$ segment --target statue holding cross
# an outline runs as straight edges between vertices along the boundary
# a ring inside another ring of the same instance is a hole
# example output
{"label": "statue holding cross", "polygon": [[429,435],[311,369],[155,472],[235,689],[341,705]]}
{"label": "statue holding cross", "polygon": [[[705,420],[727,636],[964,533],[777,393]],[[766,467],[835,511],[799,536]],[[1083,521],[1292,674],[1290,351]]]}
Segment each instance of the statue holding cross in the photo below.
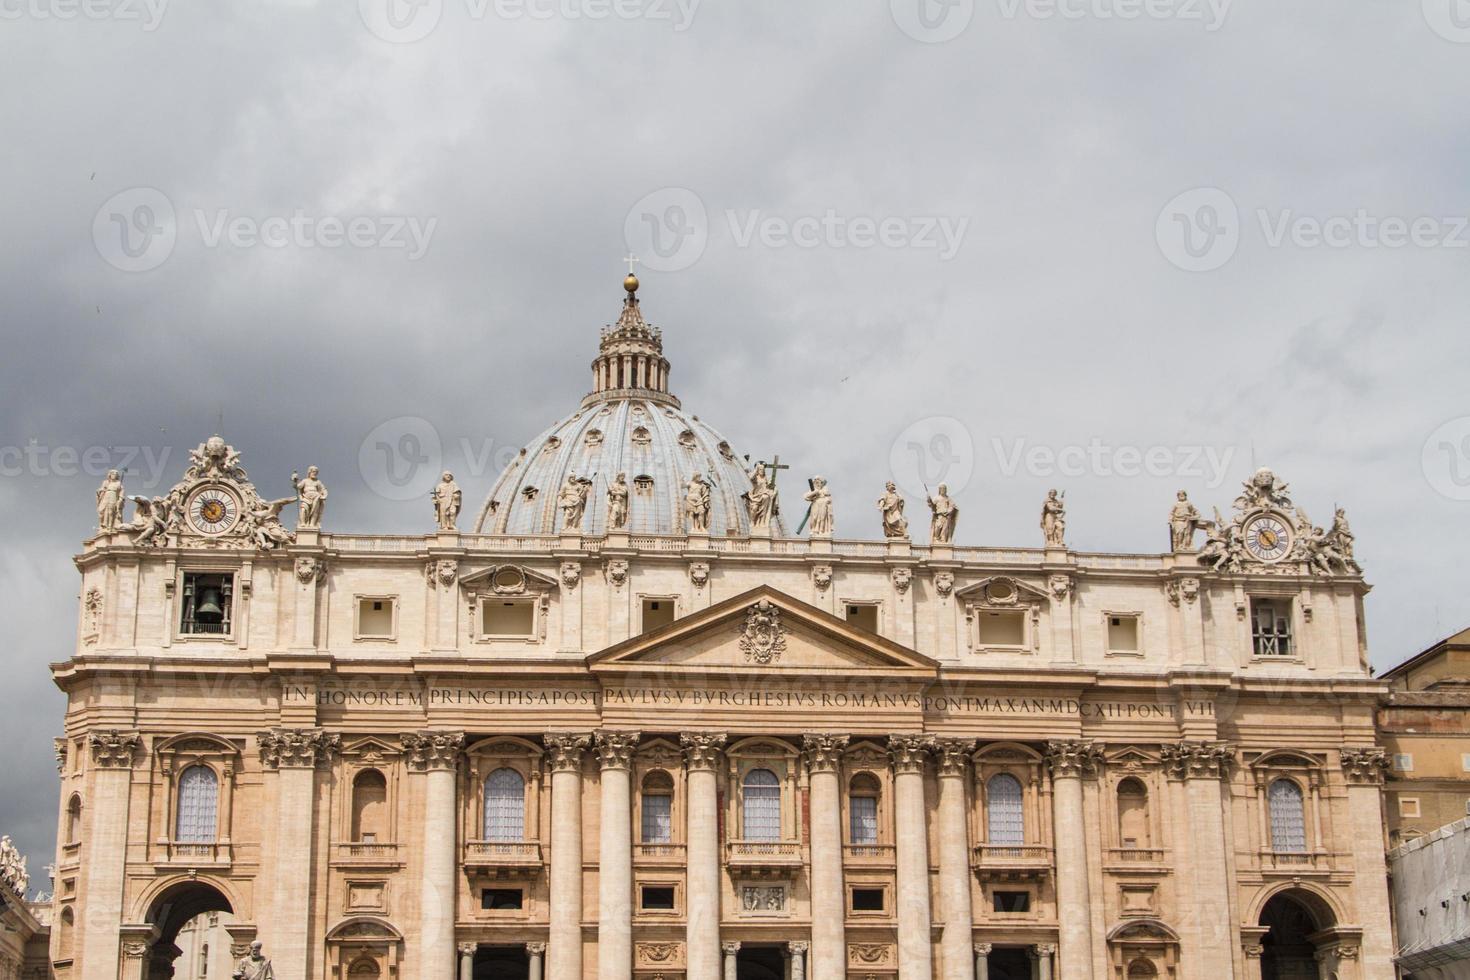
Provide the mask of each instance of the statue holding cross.
{"label": "statue holding cross", "polygon": [[754,464],[749,472],[750,490],[743,494],[753,531],[769,531],[773,519],[779,515],[778,491],[775,485],[776,477],[780,470],[790,468],[781,464],[777,455],[772,463],[761,461]]}

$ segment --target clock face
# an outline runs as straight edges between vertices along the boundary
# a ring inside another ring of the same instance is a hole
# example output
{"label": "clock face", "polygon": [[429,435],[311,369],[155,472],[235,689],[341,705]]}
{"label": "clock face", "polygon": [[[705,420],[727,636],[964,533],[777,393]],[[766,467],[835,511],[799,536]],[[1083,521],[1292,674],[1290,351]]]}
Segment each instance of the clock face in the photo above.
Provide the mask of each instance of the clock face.
{"label": "clock face", "polygon": [[1276,562],[1286,557],[1290,550],[1292,542],[1291,537],[1292,532],[1286,522],[1276,516],[1268,514],[1254,519],[1245,529],[1245,547],[1252,556],[1263,562]]}
{"label": "clock face", "polygon": [[239,505],[234,496],[224,489],[217,487],[207,487],[196,492],[190,500],[187,511],[191,525],[201,533],[208,535],[217,535],[225,533],[233,527],[238,519]]}

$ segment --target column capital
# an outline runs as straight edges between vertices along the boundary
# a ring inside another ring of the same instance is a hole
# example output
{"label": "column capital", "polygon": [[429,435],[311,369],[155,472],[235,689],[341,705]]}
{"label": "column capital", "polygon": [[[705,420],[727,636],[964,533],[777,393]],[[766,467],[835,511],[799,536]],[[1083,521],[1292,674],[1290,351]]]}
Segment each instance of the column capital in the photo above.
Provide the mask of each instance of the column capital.
{"label": "column capital", "polygon": [[810,772],[835,772],[840,762],[841,755],[848,743],[850,736],[845,734],[808,734],[803,737],[803,753]]}
{"label": "column capital", "polygon": [[1039,943],[1033,945],[1031,952],[1035,957],[1049,957],[1054,956],[1057,950],[1057,945],[1052,943]]}
{"label": "column capital", "polygon": [[928,753],[935,747],[935,740],[933,736],[920,734],[893,734],[888,737],[888,752],[893,769],[897,773],[922,773]]}
{"label": "column capital", "polygon": [[803,955],[808,952],[810,944],[806,941],[791,941],[786,944],[788,952],[793,955]]}
{"label": "column capital", "polygon": [[98,768],[111,769],[130,769],[133,765],[135,755],[141,744],[141,735],[137,732],[126,732],[115,730],[101,731],[88,734],[88,745],[90,749],[93,765]]}
{"label": "column capital", "polygon": [[1181,779],[1205,778],[1218,779],[1227,775],[1234,760],[1234,746],[1224,741],[1185,740],[1175,744],[1167,744],[1161,747],[1161,756],[1166,771],[1172,778]]}
{"label": "column capital", "polygon": [[598,730],[593,733],[594,749],[598,756],[600,766],[603,770],[616,769],[631,769],[631,757],[641,737],[641,732],[624,732],[604,730]]}
{"label": "column capital", "polygon": [[549,757],[549,765],[552,772],[580,772],[584,753],[591,743],[590,735],[582,733],[546,733],[543,738]]}
{"label": "column capital", "polygon": [[1091,740],[1052,740],[1047,743],[1046,758],[1053,778],[1064,777],[1078,778],[1095,775],[1102,762],[1102,752]]}
{"label": "column capital", "polygon": [[426,731],[417,733],[404,733],[399,737],[408,753],[408,764],[411,771],[454,771],[458,769],[459,760],[465,741],[465,733],[450,731]]}
{"label": "column capital", "polygon": [[1243,951],[1246,957],[1250,958],[1259,959],[1264,954],[1264,946],[1259,943],[1248,943],[1243,945]]}
{"label": "column capital", "polygon": [[328,761],[340,750],[341,736],[318,728],[295,729],[278,727],[257,733],[257,740],[263,765],[269,770],[304,768],[309,769],[314,768],[320,763]]}
{"label": "column capital", "polygon": [[1384,781],[1389,765],[1386,749],[1377,746],[1358,748],[1342,748],[1340,755],[1342,768],[1348,783],[1381,785]]}
{"label": "column capital", "polygon": [[993,950],[993,943],[983,942],[985,943],[977,943],[973,944],[973,952],[978,956],[988,956]]}
{"label": "column capital", "polygon": [[547,943],[543,942],[529,942],[525,944],[525,949],[528,955],[535,956],[541,956],[545,954],[547,947]]}
{"label": "column capital", "polygon": [[474,942],[462,942],[457,944],[457,951],[462,956],[472,956],[478,949],[479,944]]}
{"label": "column capital", "polygon": [[721,950],[726,955],[734,955],[738,953],[742,945],[741,941],[721,941]]}
{"label": "column capital", "polygon": [[683,747],[686,766],[691,770],[716,770],[719,752],[727,742],[729,736],[725,733],[695,733],[685,732],[680,735],[680,742]]}
{"label": "column capital", "polygon": [[937,737],[934,742],[933,750],[938,762],[938,772],[941,777],[952,776],[962,777],[966,775],[970,757],[975,747],[975,738]]}

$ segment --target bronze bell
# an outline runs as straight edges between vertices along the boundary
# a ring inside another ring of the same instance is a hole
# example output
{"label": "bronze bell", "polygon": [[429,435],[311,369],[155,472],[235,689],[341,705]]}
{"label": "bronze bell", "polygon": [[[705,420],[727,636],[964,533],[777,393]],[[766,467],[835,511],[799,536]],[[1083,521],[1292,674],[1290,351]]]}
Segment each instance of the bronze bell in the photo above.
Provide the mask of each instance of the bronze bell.
{"label": "bronze bell", "polygon": [[221,603],[221,594],[219,589],[210,587],[201,591],[199,603],[196,608],[196,618],[201,621],[217,622],[223,619],[223,609]]}

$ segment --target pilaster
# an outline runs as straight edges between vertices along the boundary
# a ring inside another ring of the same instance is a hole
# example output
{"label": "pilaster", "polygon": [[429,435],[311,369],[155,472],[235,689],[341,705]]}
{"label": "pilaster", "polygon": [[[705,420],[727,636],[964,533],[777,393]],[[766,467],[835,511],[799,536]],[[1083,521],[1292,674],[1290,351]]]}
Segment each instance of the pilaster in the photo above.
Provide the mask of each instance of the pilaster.
{"label": "pilaster", "polygon": [[849,740],[848,735],[819,734],[804,736],[804,756],[809,775],[811,910],[812,926],[810,980],[844,980],[846,973],[845,906],[842,860],[841,806],[838,773],[841,755]]}

